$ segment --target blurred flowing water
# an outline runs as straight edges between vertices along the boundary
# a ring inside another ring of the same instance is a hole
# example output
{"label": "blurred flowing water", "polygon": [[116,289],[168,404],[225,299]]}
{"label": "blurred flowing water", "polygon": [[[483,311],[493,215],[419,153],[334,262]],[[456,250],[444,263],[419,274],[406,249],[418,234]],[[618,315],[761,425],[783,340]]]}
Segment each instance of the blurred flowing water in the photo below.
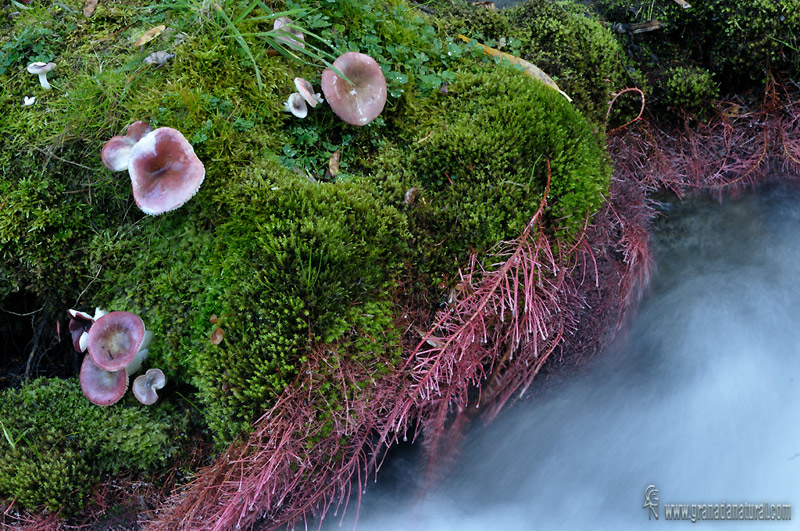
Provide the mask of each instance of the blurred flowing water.
{"label": "blurred flowing water", "polygon": [[[580,373],[552,379],[540,386],[533,397],[519,404],[487,428],[474,428],[450,477],[430,493],[419,494],[420,469],[413,452],[400,453],[383,468],[376,483],[367,485],[357,529],[381,531],[510,530],[620,530],[699,527],[713,529],[800,529],[800,285],[800,188],[775,182],[721,204],[704,197],[666,206],[654,240],[658,271],[624,338],[586,364]],[[664,504],[766,503],[793,504],[793,522],[665,522]],[[656,522],[645,502],[645,489],[651,484],[658,489],[660,521]],[[334,530],[341,521],[331,513],[325,522]],[[352,527],[352,506],[341,526]]]}

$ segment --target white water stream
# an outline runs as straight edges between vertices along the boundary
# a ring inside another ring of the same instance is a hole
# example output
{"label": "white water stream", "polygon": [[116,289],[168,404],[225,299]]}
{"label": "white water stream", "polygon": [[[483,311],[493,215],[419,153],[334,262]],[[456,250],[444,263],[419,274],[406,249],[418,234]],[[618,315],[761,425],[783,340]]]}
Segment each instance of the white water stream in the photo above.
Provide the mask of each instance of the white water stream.
{"label": "white water stream", "polygon": [[[367,489],[357,529],[370,531],[573,530],[705,529],[736,530],[800,529],[800,189],[776,183],[722,204],[702,198],[672,206],[656,237],[658,271],[625,337],[589,362],[580,373],[545,382],[531,399],[521,403],[487,428],[474,428],[451,476],[434,491],[420,497],[415,491],[420,473],[412,456],[394,458]],[[792,504],[792,521],[700,521],[696,523],[665,521],[666,504],[740,504],[764,504]],[[645,505],[645,489],[652,484],[657,490],[659,521]],[[329,514],[327,523],[337,529],[340,519]],[[352,528],[352,509],[342,527]]]}

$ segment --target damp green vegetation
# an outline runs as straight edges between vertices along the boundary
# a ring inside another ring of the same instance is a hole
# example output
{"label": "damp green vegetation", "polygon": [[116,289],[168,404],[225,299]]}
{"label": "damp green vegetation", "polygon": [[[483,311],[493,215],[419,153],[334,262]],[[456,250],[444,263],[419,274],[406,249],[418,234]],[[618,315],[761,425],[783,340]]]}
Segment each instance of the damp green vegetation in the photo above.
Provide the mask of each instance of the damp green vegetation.
{"label": "damp green vegetation", "polygon": [[[465,3],[443,0],[430,4],[442,15],[445,28],[522,58],[536,65],[554,79],[561,89],[573,99],[574,107],[593,122],[604,125],[609,101],[614,93],[628,86],[641,86],[643,81],[638,71],[627,64],[627,56],[622,46],[586,5],[570,1],[531,0],[513,8],[501,11]],[[625,103],[615,110],[621,119],[629,114],[630,110]]]}
{"label": "damp green vegetation", "polygon": [[[623,44],[580,3],[535,1],[510,11],[496,11],[454,2],[431,2],[425,12],[402,0],[289,1],[189,0],[99,2],[90,18],[83,15],[84,0],[35,0],[28,5],[4,3],[0,48],[0,297],[2,309],[24,314],[18,300],[34,301],[38,326],[14,344],[40,345],[32,375],[64,373],[50,370],[61,358],[72,364],[71,341],[65,336],[67,308],[125,310],[138,313],[155,336],[145,367],[160,367],[171,381],[158,404],[148,409],[129,399],[104,409],[85,401],[75,378],[22,381],[27,349],[2,368],[0,497],[32,509],[77,511],[93,485],[120,471],[146,473],[171,464],[186,428],[185,410],[200,411],[203,423],[193,429],[220,448],[246,434],[252,424],[301,373],[313,349],[331,352],[330,374],[314,375],[315,402],[332,408],[317,414],[322,424],[348,400],[371,396],[365,390],[402,364],[400,308],[412,302],[436,310],[473,252],[491,268],[490,250],[500,241],[515,239],[538,208],[551,170],[545,230],[572,239],[602,204],[611,169],[603,147],[606,107],[612,93],[637,82],[638,70],[628,64]],[[177,211],[146,217],[134,204],[127,172],[111,173],[99,160],[102,144],[138,119],[181,130],[205,165],[206,178],[197,195]],[[359,51],[375,57],[386,77],[389,96],[383,114],[363,128],[345,124],[323,103],[301,121],[282,110],[298,75],[318,87],[325,63],[347,51]],[[273,20],[286,12],[304,32],[309,53],[294,58],[271,53]],[[478,42],[518,55],[540,66],[574,99],[573,104],[513,66],[485,55]],[[674,86],[676,106],[712,97],[717,73],[704,75],[698,63],[696,84]],[[342,389],[334,369],[345,359],[366,368],[370,378]],[[48,92],[24,68],[31,61],[55,61]],[[162,50],[175,55],[160,67],[142,62],[150,53]],[[20,335],[20,320],[0,325],[0,333]],[[133,44],[154,27],[158,35],[142,45]],[[54,424],[45,424],[46,413],[62,412]],[[134,433],[145,433],[145,444],[132,445]],[[209,341],[218,328],[223,340]]]}
{"label": "damp green vegetation", "polygon": [[[753,98],[760,98],[765,84],[770,76],[795,79],[799,73],[800,0],[717,0],[690,2],[692,8],[684,9],[673,0],[650,0],[633,2],[620,0],[598,0],[593,3],[602,18],[610,24],[636,23],[658,20],[664,27],[656,31],[619,37],[637,68],[643,72],[653,87],[653,101],[675,107],[689,102],[692,106],[709,107],[717,88],[722,95],[735,93],[746,96],[751,93]],[[680,82],[675,75],[677,69],[685,69],[686,79]]]}
{"label": "damp green vegetation", "polygon": [[26,383],[21,389],[3,391],[0,409],[0,494],[14,497],[25,507],[43,507],[51,511],[74,511],[80,508],[90,494],[89,488],[105,475],[126,472],[141,472],[163,467],[178,456],[186,436],[187,421],[183,413],[167,402],[152,407],[144,407],[131,397],[114,407],[101,408],[89,403],[84,397],[77,379],[58,379],[40,378]]}

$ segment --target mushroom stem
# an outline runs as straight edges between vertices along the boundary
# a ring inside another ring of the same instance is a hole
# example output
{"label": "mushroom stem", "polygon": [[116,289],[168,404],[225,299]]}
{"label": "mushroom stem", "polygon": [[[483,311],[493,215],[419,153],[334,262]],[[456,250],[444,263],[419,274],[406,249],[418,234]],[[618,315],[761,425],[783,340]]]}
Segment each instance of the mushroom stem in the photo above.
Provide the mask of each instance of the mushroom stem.
{"label": "mushroom stem", "polygon": [[38,74],[39,81],[41,85],[42,88],[46,90],[50,90],[51,89],[51,85],[49,83],[47,79],[47,74],[44,72]]}

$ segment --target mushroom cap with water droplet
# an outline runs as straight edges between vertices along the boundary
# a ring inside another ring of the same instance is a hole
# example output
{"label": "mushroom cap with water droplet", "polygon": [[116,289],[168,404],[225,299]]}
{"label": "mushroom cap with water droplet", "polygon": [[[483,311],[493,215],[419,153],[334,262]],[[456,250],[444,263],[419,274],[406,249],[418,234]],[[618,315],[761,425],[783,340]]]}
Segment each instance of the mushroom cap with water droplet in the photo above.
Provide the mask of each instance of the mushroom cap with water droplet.
{"label": "mushroom cap with water droplet", "polygon": [[363,126],[375,119],[383,110],[387,96],[387,89],[385,77],[378,63],[370,56],[357,52],[347,52],[333,62],[333,66],[346,76],[353,84],[340,77],[332,69],[325,69],[322,74],[322,89],[327,101],[334,113],[347,123],[358,126]]}
{"label": "mushroom cap with water droplet", "polygon": [[121,311],[115,311],[104,315],[93,323],[88,332],[88,352],[95,364],[107,371],[117,371],[125,369],[135,357],[140,349],[145,337],[145,326],[140,317],[133,313]]}
{"label": "mushroom cap with water droplet", "polygon": [[144,213],[151,215],[158,215],[178,208],[192,198],[199,189],[205,177],[205,167],[196,155],[192,146],[180,132],[172,128],[162,127],[149,132],[132,147],[128,170],[131,180],[135,202]]}

